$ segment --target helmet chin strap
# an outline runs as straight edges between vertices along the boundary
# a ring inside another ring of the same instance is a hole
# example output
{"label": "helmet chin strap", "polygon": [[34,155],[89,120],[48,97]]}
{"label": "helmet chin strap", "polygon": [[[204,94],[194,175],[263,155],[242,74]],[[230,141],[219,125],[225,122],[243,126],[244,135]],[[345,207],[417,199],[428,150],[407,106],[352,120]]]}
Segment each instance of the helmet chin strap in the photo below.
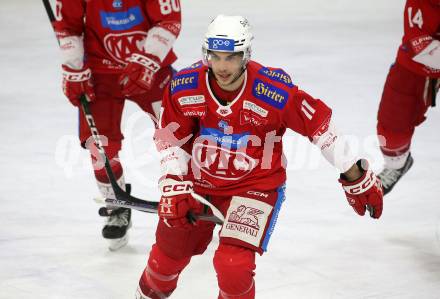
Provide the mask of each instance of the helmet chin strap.
{"label": "helmet chin strap", "polygon": [[239,79],[246,69],[246,66],[242,66],[241,70],[235,77],[228,85],[232,85],[234,83]]}

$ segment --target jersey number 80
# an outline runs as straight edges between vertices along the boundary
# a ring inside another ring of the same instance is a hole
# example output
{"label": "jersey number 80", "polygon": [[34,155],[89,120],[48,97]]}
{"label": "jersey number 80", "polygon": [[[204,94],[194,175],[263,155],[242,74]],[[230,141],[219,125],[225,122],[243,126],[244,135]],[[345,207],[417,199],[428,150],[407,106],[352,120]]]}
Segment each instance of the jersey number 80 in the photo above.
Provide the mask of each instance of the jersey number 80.
{"label": "jersey number 80", "polygon": [[179,12],[180,10],[180,5],[179,0],[159,0],[160,9],[162,14],[165,15],[169,14],[174,11],[175,12]]}

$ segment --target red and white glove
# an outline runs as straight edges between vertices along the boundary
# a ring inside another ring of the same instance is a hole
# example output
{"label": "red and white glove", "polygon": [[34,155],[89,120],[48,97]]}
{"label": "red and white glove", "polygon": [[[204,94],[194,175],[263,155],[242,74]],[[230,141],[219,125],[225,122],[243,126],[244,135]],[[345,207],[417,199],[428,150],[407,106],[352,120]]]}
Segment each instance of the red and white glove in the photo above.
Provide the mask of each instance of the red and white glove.
{"label": "red and white glove", "polygon": [[63,78],[62,85],[63,91],[66,96],[74,106],[79,106],[80,102],[80,98],[84,93],[88,101],[92,101],[96,98],[94,91],[92,80],[92,74],[90,69],[86,66],[79,70],[72,69],[66,65],[62,65],[63,73],[62,71]]}
{"label": "red and white glove", "polygon": [[367,160],[359,160],[357,164],[360,170],[363,171],[363,175],[358,179],[356,181],[350,182],[341,177],[339,180],[345,192],[348,202],[359,215],[363,216],[366,210],[368,210],[371,217],[376,219],[381,216],[383,207],[383,191],[381,182],[372,171],[369,167]]}
{"label": "red and white glove", "polygon": [[195,224],[195,219],[191,218],[193,214],[200,214],[203,210],[203,205],[191,196],[192,186],[192,181],[178,181],[171,178],[162,179],[159,184],[160,190],[162,194],[158,208],[158,214],[168,227],[178,227],[185,228],[190,227]]}
{"label": "red and white glove", "polygon": [[129,96],[145,93],[151,89],[154,83],[155,75],[160,69],[160,62],[158,58],[152,55],[145,54],[145,55],[135,53],[128,59],[128,63],[125,67],[119,79],[119,83],[122,89],[122,94],[128,97]]}

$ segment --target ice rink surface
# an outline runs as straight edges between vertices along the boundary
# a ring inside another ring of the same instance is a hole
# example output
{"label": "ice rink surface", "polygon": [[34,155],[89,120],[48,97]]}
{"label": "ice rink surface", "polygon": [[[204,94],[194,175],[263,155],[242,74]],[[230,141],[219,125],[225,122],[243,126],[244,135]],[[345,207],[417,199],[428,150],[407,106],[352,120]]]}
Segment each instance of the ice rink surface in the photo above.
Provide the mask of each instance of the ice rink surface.
{"label": "ice rink surface", "polygon": [[[147,254],[153,242],[157,216],[134,212],[129,245],[117,252],[109,252],[100,232],[103,221],[97,214],[98,207],[91,199],[98,194],[87,155],[76,142],[78,112],[68,103],[61,91],[60,54],[41,2],[32,0],[2,1],[0,15],[1,32],[0,47],[0,238],[0,299],[30,298],[35,299],[133,299],[138,279],[146,263]],[[284,138],[286,155],[290,162],[288,169],[287,196],[267,253],[257,259],[256,289],[258,298],[369,298],[440,298],[440,160],[438,147],[440,143],[440,113],[438,108],[428,111],[428,120],[416,130],[412,149],[415,165],[385,200],[383,217],[379,220],[358,217],[347,204],[337,180],[338,173],[317,155],[307,140],[290,133]],[[375,170],[380,170],[382,161],[375,137],[376,113],[387,71],[394,58],[402,33],[403,1],[391,0],[352,1],[348,0],[308,0],[238,1],[183,0],[183,30],[175,48],[180,60],[174,66],[179,69],[200,59],[203,34],[211,18],[220,13],[246,15],[255,29],[253,58],[265,65],[284,68],[301,88],[330,105],[339,128],[345,133],[353,136],[353,143],[361,156],[369,158]],[[152,123],[134,104],[128,103],[124,116],[124,152],[120,155],[126,164],[126,179],[133,184],[133,193],[141,198],[158,199],[157,183],[159,168],[156,151],[151,143]],[[217,289],[212,257],[218,241],[216,236],[205,254],[195,258],[181,276],[179,286],[172,298],[216,298]]]}

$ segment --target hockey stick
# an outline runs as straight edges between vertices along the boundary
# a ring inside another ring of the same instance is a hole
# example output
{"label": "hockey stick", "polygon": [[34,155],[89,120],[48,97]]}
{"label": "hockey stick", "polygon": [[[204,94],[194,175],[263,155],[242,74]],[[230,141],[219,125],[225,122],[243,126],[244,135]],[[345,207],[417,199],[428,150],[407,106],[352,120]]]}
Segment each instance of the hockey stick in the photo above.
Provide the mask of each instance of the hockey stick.
{"label": "hockey stick", "polygon": [[[157,213],[158,206],[158,202],[148,201],[132,196],[126,192],[118,185],[108,159],[104,150],[100,136],[95,124],[94,119],[92,115],[85,95],[81,95],[81,106],[96,146],[101,157],[104,162],[105,170],[110,183],[113,189],[116,199],[109,199],[101,200],[101,203],[105,203],[109,205],[131,208],[142,211],[152,213]],[[190,215],[190,217],[203,220],[210,221],[220,224],[223,223],[224,219],[220,211],[202,197],[198,195],[198,200],[203,199],[202,204],[206,202],[216,216],[206,215]],[[53,24],[56,20],[49,0],[42,0],[52,27],[54,28]]]}
{"label": "hockey stick", "polygon": [[109,159],[108,158],[103,147],[103,145],[93,117],[90,111],[89,105],[85,95],[81,95],[81,106],[88,125],[90,129],[95,145],[97,148],[100,156],[104,163],[105,170],[110,183],[114,192],[115,196],[117,200],[130,201],[134,203],[141,203],[149,206],[150,209],[157,211],[158,202],[147,201],[142,199],[137,198],[129,194],[122,189],[118,184],[110,165]]}
{"label": "hockey stick", "polygon": [[[116,198],[120,200],[139,202],[149,205],[151,209],[157,209],[158,202],[151,202],[142,200],[129,195],[118,185],[108,159],[103,148],[102,142],[95,124],[94,119],[90,111],[87,100],[85,95],[82,95],[80,100],[82,109],[84,113],[85,117],[92,134],[95,144],[101,157],[104,162],[104,165],[107,176],[114,191]],[[42,0],[47,13],[48,17],[53,29],[54,29],[53,23],[56,21],[54,13],[49,0]]]}
{"label": "hockey stick", "polygon": [[[81,105],[85,116],[93,137],[96,146],[101,157],[105,162],[104,167],[115,195],[116,199],[101,199],[101,202],[113,206],[131,208],[142,211],[152,213],[157,213],[158,207],[158,202],[147,201],[133,196],[126,192],[118,185],[106,154],[92,115],[91,114],[86,97],[83,95],[81,98]],[[224,222],[224,218],[221,212],[213,205],[204,198],[196,193],[192,192],[192,196],[198,201],[210,207],[214,215],[215,216],[207,215],[189,215],[197,219],[215,222],[220,224]]]}
{"label": "hockey stick", "polygon": [[[95,124],[94,119],[90,111],[87,100],[85,95],[82,95],[80,100],[82,109],[84,113],[85,117],[92,134],[95,144],[102,159],[104,161],[104,165],[107,176],[114,191],[116,198],[122,200],[137,202],[142,202],[146,204],[150,205],[151,209],[157,209],[158,202],[150,202],[139,199],[129,195],[125,191],[121,189],[116,180],[108,159],[103,148],[102,142]],[[56,20],[49,0],[42,0],[47,13],[48,17],[53,29],[55,29],[53,25]]]}
{"label": "hockey stick", "polygon": [[[113,206],[118,207],[129,208],[144,212],[151,213],[157,213],[157,210],[152,210],[149,206],[142,203],[136,203],[128,201],[98,197],[94,198],[96,203],[100,204]],[[198,220],[208,221],[213,222],[220,225],[223,224],[224,220],[223,216],[219,217],[214,215],[202,214],[197,215],[191,214],[190,213],[189,218],[194,218]],[[102,208],[98,211],[101,216],[106,216],[107,211],[101,210]]]}
{"label": "hockey stick", "polygon": [[53,27],[53,22],[55,21],[55,17],[51,6],[49,0],[43,0],[43,3],[45,7],[47,14],[52,25]]}

